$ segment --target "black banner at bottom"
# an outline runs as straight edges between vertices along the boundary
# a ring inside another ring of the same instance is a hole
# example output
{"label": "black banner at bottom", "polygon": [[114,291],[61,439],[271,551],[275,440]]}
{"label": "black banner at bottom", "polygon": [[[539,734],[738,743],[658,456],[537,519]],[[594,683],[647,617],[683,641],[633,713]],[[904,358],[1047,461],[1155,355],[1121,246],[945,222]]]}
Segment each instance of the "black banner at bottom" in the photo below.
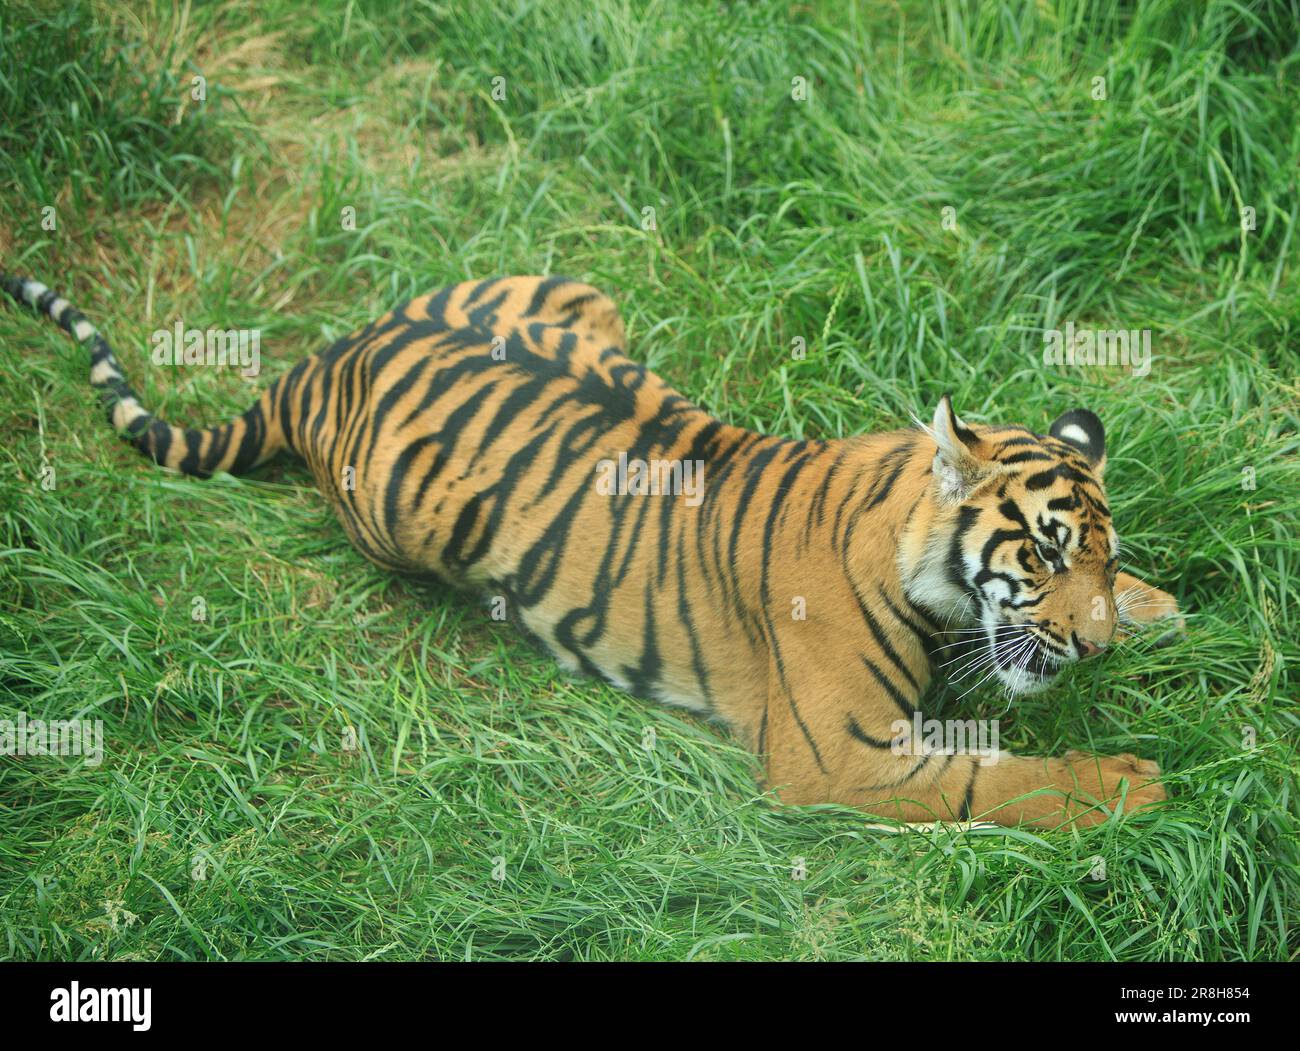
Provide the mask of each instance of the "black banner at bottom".
{"label": "black banner at bottom", "polygon": [[1294,1010],[1286,999],[1296,973],[1282,964],[636,964],[283,963],[0,963],[6,1033],[64,1030],[92,1038],[101,1027],[134,1037],[198,1035],[213,1039],[247,1036],[340,1037],[404,1031],[435,1020],[482,1029],[483,1035],[557,1038],[565,1032],[650,1032],[688,1026],[693,1037],[711,1028],[733,1037],[758,1025],[769,1038],[775,1017],[817,1031],[835,1014],[841,1026],[850,1014],[889,1016],[899,1024],[941,1028],[947,1025],[1014,1024],[1024,1033],[1041,1024],[1080,1035],[1156,1028],[1185,1036],[1195,1029],[1223,1038],[1234,1029],[1280,1025]]}

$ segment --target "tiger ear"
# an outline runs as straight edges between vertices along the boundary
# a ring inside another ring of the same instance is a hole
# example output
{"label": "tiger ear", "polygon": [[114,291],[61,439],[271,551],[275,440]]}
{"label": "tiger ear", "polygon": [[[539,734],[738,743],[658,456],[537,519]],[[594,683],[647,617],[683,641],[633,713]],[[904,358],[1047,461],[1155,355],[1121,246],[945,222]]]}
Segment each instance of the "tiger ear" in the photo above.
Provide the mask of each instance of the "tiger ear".
{"label": "tiger ear", "polygon": [[1106,460],[1104,428],[1099,418],[1093,413],[1085,409],[1072,409],[1061,416],[1051,425],[1050,432],[1051,436],[1072,446],[1082,453],[1098,477],[1102,475]]}
{"label": "tiger ear", "polygon": [[990,471],[990,465],[983,455],[983,444],[979,437],[964,424],[953,410],[950,395],[944,394],[936,408],[931,425],[926,429],[938,447],[932,466],[932,472],[936,479],[940,498],[959,501],[967,496]]}

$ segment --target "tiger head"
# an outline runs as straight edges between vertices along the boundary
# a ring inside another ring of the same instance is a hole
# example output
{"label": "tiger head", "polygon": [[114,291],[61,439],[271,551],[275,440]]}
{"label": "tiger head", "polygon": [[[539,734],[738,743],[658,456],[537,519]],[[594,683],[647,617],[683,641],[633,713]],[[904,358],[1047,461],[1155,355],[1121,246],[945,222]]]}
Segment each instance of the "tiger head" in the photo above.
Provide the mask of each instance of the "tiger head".
{"label": "tiger head", "polygon": [[968,426],[958,418],[945,394],[927,430],[936,447],[931,467],[930,494],[934,508],[908,590],[913,599],[946,617],[950,623],[982,634],[984,663],[1013,694],[1037,692],[1053,680],[1067,664],[1103,651],[1113,636],[1118,616],[1113,592],[1117,569],[1118,541],[1101,483],[1106,454],[1102,422],[1088,410],[1074,409],[1055,420],[1046,436],[1018,427]]}

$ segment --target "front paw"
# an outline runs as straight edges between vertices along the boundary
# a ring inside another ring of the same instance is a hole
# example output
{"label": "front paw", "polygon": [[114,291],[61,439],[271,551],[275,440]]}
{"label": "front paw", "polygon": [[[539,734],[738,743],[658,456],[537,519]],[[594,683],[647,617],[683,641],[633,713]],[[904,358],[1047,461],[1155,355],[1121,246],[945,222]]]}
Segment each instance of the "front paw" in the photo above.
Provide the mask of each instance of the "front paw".
{"label": "front paw", "polygon": [[[1077,792],[1071,793],[1076,806],[1106,802],[1113,810],[1120,796],[1124,795],[1124,813],[1129,814],[1164,801],[1168,796],[1159,778],[1160,772],[1157,762],[1141,759],[1129,752],[1113,756],[1100,756],[1072,750],[1065,757],[1069,771],[1077,786]],[[1092,824],[1107,820],[1108,814],[1095,807],[1080,814],[1079,824]]]}
{"label": "front paw", "polygon": [[1167,646],[1186,630],[1186,622],[1181,613],[1176,599],[1166,591],[1145,585],[1116,590],[1115,597],[1119,622],[1118,638],[1122,639],[1132,636],[1142,627],[1159,625],[1159,632],[1154,641],[1155,646]]}

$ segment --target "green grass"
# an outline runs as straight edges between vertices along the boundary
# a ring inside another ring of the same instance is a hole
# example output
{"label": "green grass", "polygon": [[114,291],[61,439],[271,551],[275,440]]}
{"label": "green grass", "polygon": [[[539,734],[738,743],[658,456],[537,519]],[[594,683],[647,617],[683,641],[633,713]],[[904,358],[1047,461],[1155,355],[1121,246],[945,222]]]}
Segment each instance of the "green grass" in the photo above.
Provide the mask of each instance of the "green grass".
{"label": "green grass", "polygon": [[[299,465],[201,483],[158,472],[112,435],[93,403],[79,350],[55,327],[15,308],[0,317],[0,717],[103,719],[108,754],[97,769],[70,759],[0,757],[0,957],[23,959],[880,959],[1283,960],[1300,950],[1296,663],[1300,590],[1297,441],[1300,4],[1150,0],[877,4],[580,0],[392,4],[369,0],[208,4],[81,2],[0,6],[0,269],[33,274],[70,295],[108,335],[149,405],[174,422],[213,423],[245,408],[270,376],[411,295],[467,277],[551,271],[593,280],[622,304],[633,354],[728,420],[795,436],[845,435],[900,425],[950,389],[964,417],[1041,427],[1075,403],[1097,410],[1109,429],[1108,489],[1130,566],[1180,597],[1190,631],[1168,649],[1129,645],[1002,715],[1002,745],[1022,752],[1133,751],[1160,761],[1174,798],[1159,815],[1080,831],[883,834],[843,808],[776,809],[756,791],[753,762],[720,729],[563,673],[470,598],[381,574],[354,552]],[[261,327],[264,377],[151,366],[148,334],[179,319],[194,327]],[[1044,366],[1042,329],[1075,325],[1152,330],[1152,373]],[[969,715],[995,716],[1004,702],[990,689],[961,702]],[[810,101],[791,99],[794,76],[812,83]],[[189,99],[193,75],[207,77],[207,101]]]}

